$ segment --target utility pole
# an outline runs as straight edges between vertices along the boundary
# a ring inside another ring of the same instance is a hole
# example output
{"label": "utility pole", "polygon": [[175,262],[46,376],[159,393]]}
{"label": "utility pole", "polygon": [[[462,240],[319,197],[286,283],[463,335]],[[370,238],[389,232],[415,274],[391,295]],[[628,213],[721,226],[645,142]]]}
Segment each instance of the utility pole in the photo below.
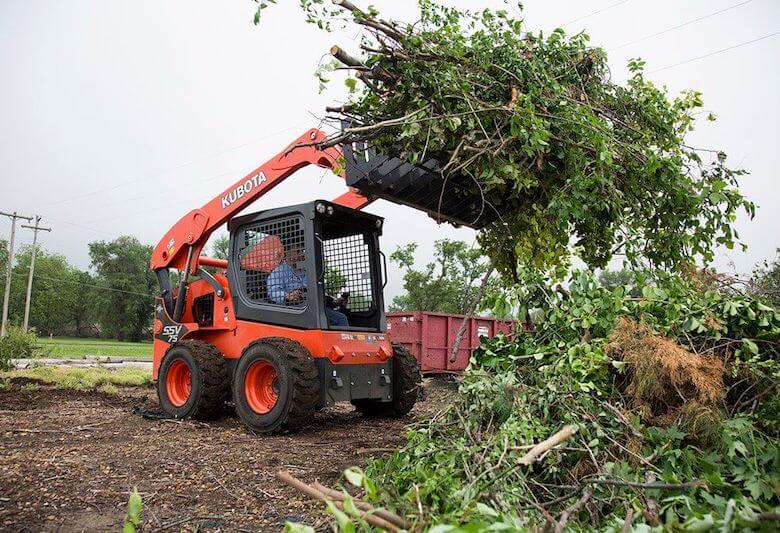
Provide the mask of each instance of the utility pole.
{"label": "utility pole", "polygon": [[23,328],[26,333],[28,330],[31,295],[32,285],[36,254],[37,246],[36,248],[38,231],[45,231],[50,232],[52,228],[45,228],[38,226],[42,217],[35,215],[35,226],[24,225],[20,226],[23,228],[32,229],[34,233],[29,271],[27,288],[25,306]]}
{"label": "utility pole", "polygon": [[0,338],[5,334],[8,314],[8,309],[10,293],[11,279],[13,264],[15,228],[17,219],[22,219],[31,222],[33,218],[20,215],[16,212],[10,213],[0,212],[0,215],[9,217],[12,221],[8,252],[8,260],[6,276],[6,280],[2,312],[2,319],[0,323]]}

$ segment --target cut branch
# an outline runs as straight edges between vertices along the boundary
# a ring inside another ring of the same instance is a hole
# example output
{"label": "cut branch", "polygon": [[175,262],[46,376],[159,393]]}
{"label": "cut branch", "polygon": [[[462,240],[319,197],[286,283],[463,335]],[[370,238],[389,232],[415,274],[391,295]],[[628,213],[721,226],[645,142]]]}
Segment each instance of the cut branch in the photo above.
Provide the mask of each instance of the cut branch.
{"label": "cut branch", "polygon": [[[378,509],[374,507],[369,503],[353,498],[353,502],[355,507],[363,511],[369,512],[380,518],[392,523],[401,529],[409,530],[412,526],[411,523],[396,514],[384,509]],[[316,481],[312,486],[334,501],[342,501],[351,496],[345,492],[332,489],[323,485]]]}
{"label": "cut branch", "polygon": [[[294,488],[316,500],[325,501],[332,501],[335,506],[342,510],[344,509],[343,503],[344,497],[337,501],[333,501],[324,493],[294,477],[286,471],[278,471],[276,477]],[[399,528],[394,524],[369,512],[367,512],[360,510],[360,518],[371,525],[387,531],[396,532]]]}
{"label": "cut branch", "polygon": [[589,489],[585,489],[580,499],[569,507],[565,509],[557,523],[555,529],[555,533],[560,533],[563,531],[571,516],[575,513],[590,500],[592,493]]}
{"label": "cut branch", "polygon": [[494,270],[495,266],[491,263],[484,275],[477,293],[472,301],[467,313],[464,317],[456,336],[453,344],[449,361],[451,362],[455,362],[464,335],[469,322],[473,315],[478,304],[481,300],[490,277]]}
{"label": "cut branch", "polygon": [[549,438],[533,447],[532,449],[519,460],[519,463],[523,465],[530,465],[536,462],[537,458],[545,452],[553,448],[564,441],[568,439],[576,433],[577,429],[576,425],[569,425],[553,435]]}
{"label": "cut branch", "polygon": [[360,60],[351,55],[345,51],[337,45],[333,45],[330,50],[332,56],[342,63],[350,67],[358,67],[367,68],[365,64]]}
{"label": "cut branch", "polygon": [[598,484],[605,485],[624,486],[636,488],[655,489],[668,489],[666,490],[697,488],[703,488],[707,486],[706,482],[703,480],[696,480],[680,483],[668,483],[646,482],[635,482],[613,479],[592,479],[582,482],[588,484]]}

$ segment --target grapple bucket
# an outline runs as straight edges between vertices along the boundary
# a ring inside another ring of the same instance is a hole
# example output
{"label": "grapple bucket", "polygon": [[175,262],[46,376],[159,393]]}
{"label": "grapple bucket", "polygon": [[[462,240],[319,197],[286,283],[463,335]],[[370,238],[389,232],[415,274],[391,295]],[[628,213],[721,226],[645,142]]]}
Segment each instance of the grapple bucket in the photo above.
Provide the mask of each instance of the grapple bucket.
{"label": "grapple bucket", "polygon": [[356,188],[364,194],[379,198],[427,212],[436,222],[448,222],[457,226],[464,226],[479,229],[494,221],[497,217],[495,210],[485,202],[478,185],[469,176],[451,175],[445,180],[439,171],[440,163],[434,159],[429,159],[420,164],[410,164],[393,155],[377,154],[364,143],[352,143],[343,146],[346,168],[346,182],[348,186]]}

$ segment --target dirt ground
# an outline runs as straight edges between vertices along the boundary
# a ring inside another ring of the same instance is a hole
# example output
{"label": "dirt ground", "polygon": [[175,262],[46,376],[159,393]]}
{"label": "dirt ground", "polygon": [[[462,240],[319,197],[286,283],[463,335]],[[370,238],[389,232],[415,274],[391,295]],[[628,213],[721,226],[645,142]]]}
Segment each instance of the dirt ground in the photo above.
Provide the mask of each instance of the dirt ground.
{"label": "dirt ground", "polygon": [[156,397],[153,389],[122,389],[118,395],[53,389],[24,390],[19,382],[0,394],[0,530],[25,531],[119,531],[122,525],[129,491],[136,486],[144,501],[144,530],[182,530],[279,531],[287,520],[301,521],[322,529],[328,523],[319,506],[275,479],[274,474],[282,467],[305,481],[334,485],[345,467],[364,464],[368,457],[390,452],[401,443],[407,426],[440,410],[454,391],[454,386],[440,380],[425,380],[427,396],[405,419],[385,420],[362,417],[346,404],[318,412],[311,426],[293,434],[268,437],[251,435],[236,417],[228,416],[210,423],[144,419],[130,411],[135,406],[156,410]]}

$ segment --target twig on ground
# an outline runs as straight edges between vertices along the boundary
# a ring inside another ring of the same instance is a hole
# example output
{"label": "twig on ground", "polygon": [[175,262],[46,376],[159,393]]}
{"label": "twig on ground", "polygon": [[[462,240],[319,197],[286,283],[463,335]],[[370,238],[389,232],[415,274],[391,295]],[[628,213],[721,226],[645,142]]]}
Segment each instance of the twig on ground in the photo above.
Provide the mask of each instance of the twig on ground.
{"label": "twig on ground", "polygon": [[[313,487],[292,476],[287,471],[279,470],[276,475],[277,478],[314,499],[322,501],[331,501],[327,495]],[[361,511],[360,518],[369,524],[387,531],[396,532],[399,528],[394,524],[369,512]],[[334,501],[333,504],[337,507],[343,510],[343,505],[342,501]]]}

